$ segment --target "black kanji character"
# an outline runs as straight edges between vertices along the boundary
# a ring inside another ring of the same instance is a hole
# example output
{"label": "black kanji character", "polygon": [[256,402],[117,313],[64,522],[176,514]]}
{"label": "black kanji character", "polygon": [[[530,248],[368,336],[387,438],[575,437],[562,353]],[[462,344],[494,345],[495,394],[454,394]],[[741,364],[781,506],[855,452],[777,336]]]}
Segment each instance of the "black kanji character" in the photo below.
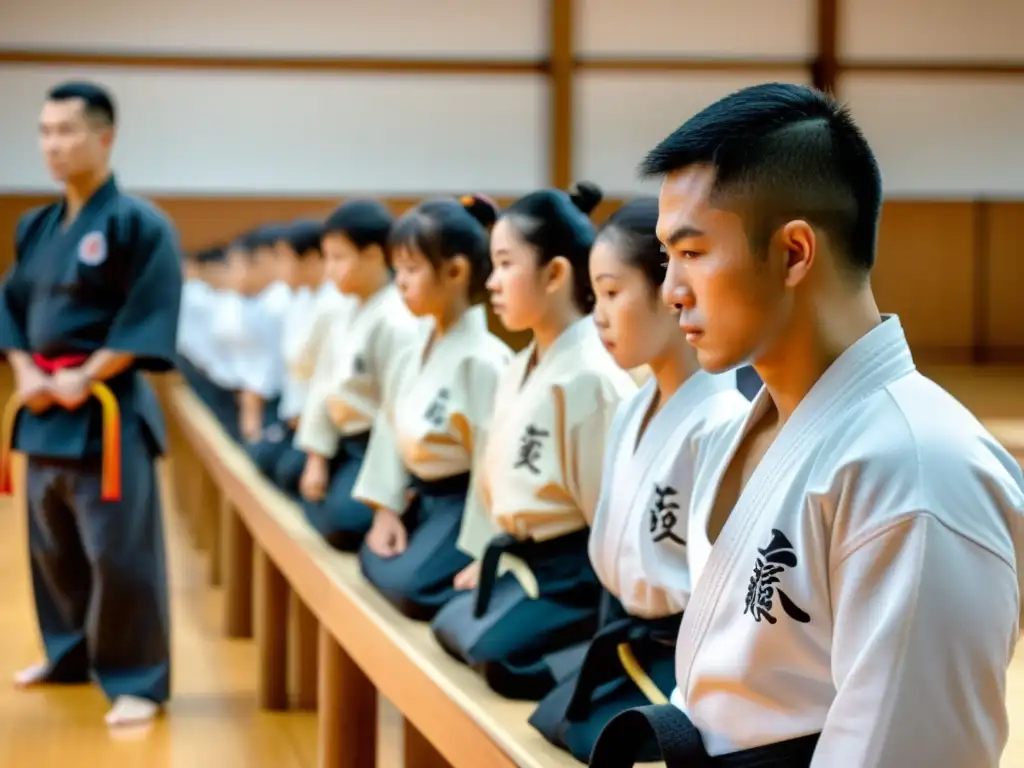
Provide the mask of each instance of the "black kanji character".
{"label": "black kanji character", "polygon": [[780,583],[780,575],[785,573],[787,567],[792,569],[798,565],[798,560],[792,544],[782,532],[772,528],[772,540],[766,548],[760,549],[748,587],[745,603],[744,614],[750,613],[756,622],[761,622],[763,618],[770,624],[775,624],[778,619],[772,613],[774,596],[777,591],[784,612],[792,619],[801,623],[810,623],[810,616],[792,601],[790,597],[776,585]]}
{"label": "black kanji character", "polygon": [[655,484],[655,498],[654,505],[650,511],[650,532],[655,543],[667,539],[685,546],[685,539],[676,534],[675,528],[679,521],[679,513],[680,505],[671,498],[678,495],[678,491],[674,488],[667,485],[663,487]]}

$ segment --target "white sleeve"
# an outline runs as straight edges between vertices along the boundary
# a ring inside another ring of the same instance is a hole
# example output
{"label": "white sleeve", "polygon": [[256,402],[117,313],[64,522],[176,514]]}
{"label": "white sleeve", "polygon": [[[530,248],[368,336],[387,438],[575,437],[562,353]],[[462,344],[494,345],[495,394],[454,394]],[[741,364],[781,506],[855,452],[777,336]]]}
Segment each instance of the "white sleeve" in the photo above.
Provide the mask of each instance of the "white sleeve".
{"label": "white sleeve", "polygon": [[212,314],[210,331],[213,338],[219,346],[231,348],[239,344],[243,336],[244,316],[244,300],[242,296],[233,292],[225,292],[215,301]]}
{"label": "white sleeve", "polygon": [[328,305],[321,300],[314,308],[314,317],[295,341],[286,351],[286,363],[289,375],[296,381],[308,381],[313,377],[320,351],[330,334],[330,330],[335,314],[341,310],[337,304]]}
{"label": "white sleeve", "polygon": [[486,504],[484,491],[482,487],[483,462],[494,409],[497,389],[503,371],[483,364],[466,364],[464,368],[469,381],[463,383],[467,399],[466,417],[458,420],[455,425],[463,434],[463,439],[471,450],[471,465],[469,483],[457,545],[459,549],[475,559],[481,557],[488,543],[499,531]]}
{"label": "white sleeve", "polygon": [[198,305],[196,291],[187,283],[183,288],[181,294],[176,343],[176,351],[191,362],[193,346],[193,331],[196,325]]}
{"label": "white sleeve", "polygon": [[[606,388],[597,388],[594,409],[577,424],[569,424],[569,430],[565,471],[567,487],[579,509],[589,525],[593,520],[602,486],[602,471],[605,460],[605,448],[611,425],[621,399],[610,395]],[[573,396],[573,392],[567,392],[562,396]]]}
{"label": "white sleeve", "polygon": [[607,518],[610,512],[601,513],[607,508],[601,502],[607,500],[614,474],[614,461],[618,446],[618,440],[622,439],[621,433],[628,415],[628,402],[621,402],[616,410],[606,436],[601,467],[602,471],[598,498],[591,521],[591,532],[588,542],[588,552],[590,560],[599,578],[604,570],[601,559],[609,522]]}
{"label": "white sleeve", "polygon": [[374,419],[366,452],[351,494],[353,498],[379,508],[389,509],[400,514],[406,510],[406,495],[410,478],[400,454],[392,421],[396,383],[392,379],[399,379],[399,365],[393,365],[388,373],[388,380],[381,385],[384,396]]}
{"label": "white sleeve", "polygon": [[[340,437],[327,411],[326,400],[332,389],[333,361],[332,349],[336,341],[332,338],[334,333],[329,333],[320,346],[308,394],[303,407],[293,444],[297,448],[302,451],[332,458],[336,453]],[[344,326],[338,326],[340,333],[345,331]]]}
{"label": "white sleeve", "polygon": [[833,627],[832,669],[836,693],[815,753],[811,768],[902,768],[912,766],[941,766],[945,768],[996,768],[1009,733],[1005,701],[1007,673],[1017,636],[1019,596],[1015,568],[991,552],[957,534],[929,514],[913,514],[864,542],[834,567],[831,576]]}
{"label": "white sleeve", "polygon": [[242,388],[258,395],[266,400],[280,394],[282,381],[283,365],[283,357],[280,344],[282,317],[280,313],[258,305],[246,307],[244,331],[248,339],[244,346],[246,351],[242,376]]}

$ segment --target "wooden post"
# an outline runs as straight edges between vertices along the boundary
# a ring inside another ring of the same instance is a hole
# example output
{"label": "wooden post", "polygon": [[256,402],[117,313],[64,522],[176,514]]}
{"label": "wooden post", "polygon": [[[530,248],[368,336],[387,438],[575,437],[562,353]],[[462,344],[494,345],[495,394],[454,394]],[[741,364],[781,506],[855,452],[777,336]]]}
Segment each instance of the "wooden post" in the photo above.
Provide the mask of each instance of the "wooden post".
{"label": "wooden post", "polygon": [[549,116],[548,152],[549,182],[552,186],[563,189],[567,188],[574,179],[573,137],[574,111],[574,66],[575,62],[574,33],[575,0],[548,0]]}
{"label": "wooden post", "polygon": [[212,530],[219,501],[217,487],[211,475],[204,466],[193,481],[197,484],[196,495],[196,506],[195,513],[197,522],[196,529],[196,541],[198,548],[202,551],[210,551],[214,538]]}
{"label": "wooden post", "polygon": [[259,705],[265,710],[282,711],[288,708],[287,657],[288,623],[287,619],[289,588],[287,582],[277,566],[260,547],[255,548],[256,578],[256,636],[259,661],[259,668],[257,684]]}
{"label": "wooden post", "polygon": [[252,634],[252,583],[253,543],[250,533],[233,507],[230,503],[221,508],[224,513],[222,520],[223,567],[225,626],[226,637],[237,638],[250,638]]}
{"label": "wooden post", "polygon": [[450,768],[450,764],[408,719],[404,719],[404,768]]}
{"label": "wooden post", "polygon": [[319,637],[320,674],[318,730],[318,768],[375,768],[377,711],[376,691],[372,684],[325,627],[321,626]]}
{"label": "wooden post", "polygon": [[315,710],[317,706],[319,622],[316,617],[302,601],[298,594],[292,591],[289,597],[289,624],[291,632],[288,645],[290,688],[292,693],[292,706],[296,709],[306,711]]}
{"label": "wooden post", "polygon": [[173,458],[175,483],[175,495],[179,513],[185,525],[186,530],[193,545],[198,545],[197,538],[197,527],[198,519],[197,508],[198,498],[196,477],[197,473],[205,471],[202,466],[192,447],[186,440],[182,440],[181,445],[183,449]]}
{"label": "wooden post", "polygon": [[217,587],[221,585],[222,579],[222,568],[224,540],[223,533],[223,522],[226,517],[229,504],[227,497],[223,492],[218,491],[215,506],[210,510],[211,520],[211,539],[209,551],[208,572],[208,578],[210,586]]}

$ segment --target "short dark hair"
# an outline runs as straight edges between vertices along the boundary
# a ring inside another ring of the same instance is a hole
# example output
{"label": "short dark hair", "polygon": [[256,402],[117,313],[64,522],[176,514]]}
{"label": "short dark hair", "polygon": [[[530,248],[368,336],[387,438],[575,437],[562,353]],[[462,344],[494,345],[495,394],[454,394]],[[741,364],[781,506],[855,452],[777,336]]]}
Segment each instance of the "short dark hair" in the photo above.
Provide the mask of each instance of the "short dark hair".
{"label": "short dark hair", "polygon": [[303,259],[308,255],[321,255],[321,241],[323,233],[323,222],[311,219],[303,219],[292,223],[288,228],[288,234],[286,240],[299,259]]}
{"label": "short dark hair", "polygon": [[877,161],[865,137],[844,106],[826,94],[802,85],[771,83],[744,88],[704,108],[648,153],[639,170],[643,177],[663,176],[695,164],[711,164],[716,170],[715,195],[735,199],[735,205],[746,213],[747,231],[753,250],[763,253],[773,233],[787,221],[800,218],[827,233],[834,246],[841,251],[849,267],[863,274],[873,268],[882,198],[882,180]]}
{"label": "short dark hair", "polygon": [[627,264],[641,271],[653,289],[659,288],[664,282],[666,274],[665,256],[656,232],[659,213],[659,203],[657,198],[643,197],[627,202],[609,217],[598,231],[597,241],[606,240],[620,251],[623,259]]}
{"label": "short dark hair", "polygon": [[273,247],[280,241],[286,239],[287,235],[287,229],[283,224],[272,223],[261,226],[252,232],[250,240],[253,249]]}
{"label": "short dark hair", "polygon": [[225,254],[226,250],[224,246],[216,245],[201,250],[195,253],[193,258],[197,264],[222,263],[225,258]]}
{"label": "short dark hair", "polygon": [[341,204],[329,215],[323,225],[323,235],[340,234],[344,236],[361,251],[373,245],[380,246],[386,259],[390,254],[388,239],[394,219],[391,213],[383,203],[372,199],[355,199]]}
{"label": "short dark hair", "polygon": [[591,182],[578,182],[569,193],[554,189],[545,189],[531,193],[516,201],[502,213],[501,218],[509,220],[523,239],[537,250],[539,264],[544,265],[559,256],[566,258],[573,267],[574,298],[579,310],[590,314],[594,305],[594,296],[589,277],[589,255],[597,232],[589,216],[603,198],[603,191]]}
{"label": "short dark hair", "polygon": [[226,249],[228,253],[234,252],[241,255],[247,260],[252,261],[255,257],[254,251],[257,246],[257,237],[256,230],[249,230],[238,235],[230,241]]}
{"label": "short dark hair", "polygon": [[497,204],[482,195],[467,195],[458,201],[445,199],[425,201],[404,214],[396,223],[390,235],[390,247],[392,252],[401,247],[413,249],[423,255],[435,270],[457,256],[463,255],[470,264],[469,299],[475,303],[484,296],[486,283],[491,271],[489,248],[489,229],[498,218]]}
{"label": "short dark hair", "polygon": [[48,101],[66,101],[78,99],[82,100],[84,104],[84,113],[89,120],[104,126],[112,127],[116,125],[116,108],[114,100],[109,91],[97,84],[86,81],[70,81],[58,85],[50,89],[46,97]]}

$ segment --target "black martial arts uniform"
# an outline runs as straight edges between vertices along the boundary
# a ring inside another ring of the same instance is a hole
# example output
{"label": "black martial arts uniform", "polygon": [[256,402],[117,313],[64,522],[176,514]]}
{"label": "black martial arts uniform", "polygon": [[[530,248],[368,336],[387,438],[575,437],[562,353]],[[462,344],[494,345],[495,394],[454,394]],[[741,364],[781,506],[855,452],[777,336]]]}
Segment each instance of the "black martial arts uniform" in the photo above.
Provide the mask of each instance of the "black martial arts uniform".
{"label": "black martial arts uniform", "polygon": [[102,407],[98,395],[71,412],[56,404],[39,415],[22,408],[14,425],[14,449],[27,454],[27,490],[32,579],[38,619],[49,667],[47,679],[52,682],[81,682],[94,678],[111,700],[126,694],[162,703],[170,696],[170,631],[161,510],[155,463],[166,446],[166,429],[156,396],[141,372],[169,370],[174,364],[182,277],[177,237],[169,220],[149,203],[121,192],[112,177],[93,194],[74,221],[64,224],[66,202],[56,202],[26,214],[16,232],[16,260],[0,288],[0,349],[30,353],[43,371],[81,365],[91,353],[104,349],[134,356],[130,368],[104,382],[111,401]]}

